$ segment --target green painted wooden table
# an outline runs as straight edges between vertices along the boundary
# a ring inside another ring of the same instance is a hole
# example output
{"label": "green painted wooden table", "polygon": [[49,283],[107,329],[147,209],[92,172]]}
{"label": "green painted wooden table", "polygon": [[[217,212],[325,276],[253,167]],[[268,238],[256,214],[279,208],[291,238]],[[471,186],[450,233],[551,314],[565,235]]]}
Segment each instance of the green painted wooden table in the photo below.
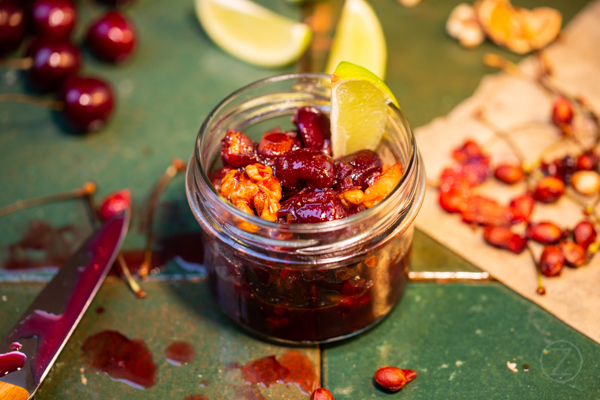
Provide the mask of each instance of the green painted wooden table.
{"label": "green painted wooden table", "polygon": [[[294,349],[267,343],[246,334],[224,316],[210,298],[202,273],[184,268],[171,260],[163,271],[143,284],[149,297],[137,301],[119,278],[109,277],[38,392],[36,399],[83,398],[87,399],[162,398],[183,399],[190,394],[204,395],[209,399],[307,399],[296,385],[275,384],[268,388],[246,386],[239,370],[226,368],[233,362],[243,363],[273,354],[280,358],[291,351],[301,352],[311,363],[318,380],[340,399],[390,398],[425,399],[519,398],[528,399],[600,399],[600,346],[495,281],[472,284],[411,283],[400,303],[383,323],[359,337],[333,345]],[[197,23],[191,0],[140,0],[127,11],[139,29],[140,45],[134,58],[124,66],[104,65],[86,54],[85,73],[107,76],[118,93],[118,111],[104,131],[83,137],[67,131],[53,112],[20,104],[0,104],[0,163],[4,172],[0,178],[0,205],[77,187],[90,179],[98,183],[100,196],[126,186],[133,192],[135,228],[149,191],[173,157],[189,158],[200,123],[217,102],[235,89],[258,79],[307,67],[319,69],[324,60],[319,57],[277,70],[255,68],[232,58],[213,45]],[[474,50],[465,50],[444,34],[445,19],[458,0],[425,0],[414,8],[404,8],[392,0],[371,1],[382,22],[389,46],[388,83],[413,126],[419,126],[445,113],[472,93],[483,75],[493,72],[481,63],[483,53],[496,51],[515,61],[520,58],[487,43]],[[144,340],[158,367],[157,384],[146,390],[135,389],[87,366],[80,351],[87,337],[104,330],[116,330],[130,338]],[[92,230],[85,202],[76,200],[18,212],[0,219],[0,260],[6,265],[9,245],[19,241],[33,220],[43,220],[55,227],[70,227],[61,237],[69,249],[74,247]],[[8,271],[0,268],[0,336],[5,334],[53,272],[49,270]],[[199,229],[187,206],[182,175],[170,183],[158,206],[156,223],[157,243],[167,243],[175,235],[189,236]],[[413,270],[475,270],[477,269],[418,231],[414,241]],[[373,387],[372,376],[377,367],[388,364],[417,369],[419,377],[397,394],[387,394]],[[197,357],[187,365],[175,366],[166,361],[165,347],[178,339],[194,344]],[[1,70],[0,93],[27,93],[22,74]],[[297,19],[314,7],[314,2],[302,8],[282,0],[263,0],[263,5]],[[586,2],[551,0],[543,3],[561,9],[567,22]],[[82,15],[75,38],[83,37],[85,23],[101,11],[88,2],[78,4]],[[125,244],[126,251],[143,247],[143,235],[133,228]],[[517,1],[518,5],[531,7],[541,4],[538,0]],[[40,252],[28,251],[29,260],[48,256]],[[339,12],[341,1],[331,1],[334,14]],[[518,373],[510,372],[506,362],[515,362]]]}

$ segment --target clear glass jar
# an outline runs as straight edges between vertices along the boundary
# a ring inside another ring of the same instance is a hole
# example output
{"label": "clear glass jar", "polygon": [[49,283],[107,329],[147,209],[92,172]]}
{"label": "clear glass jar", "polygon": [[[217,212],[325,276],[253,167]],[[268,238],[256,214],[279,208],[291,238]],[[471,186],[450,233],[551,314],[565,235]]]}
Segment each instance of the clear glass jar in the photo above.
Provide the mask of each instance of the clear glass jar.
{"label": "clear glass jar", "polygon": [[203,122],[196,143],[194,154],[187,170],[186,188],[189,204],[204,233],[205,263],[209,270],[209,281],[214,297],[224,312],[244,327],[262,336],[279,341],[316,343],[343,339],[366,330],[387,315],[403,294],[406,285],[414,219],[422,203],[425,189],[425,174],[412,131],[402,114],[393,104],[389,106],[387,131],[377,150],[385,164],[390,165],[400,161],[404,168],[404,174],[400,183],[385,200],[373,207],[347,218],[315,224],[277,224],[243,212],[222,198],[211,183],[211,173],[220,167],[220,142],[228,128],[237,129],[258,141],[263,133],[278,125],[283,129],[291,126],[290,117],[298,107],[312,105],[328,113],[330,108],[330,76],[318,74],[292,74],[265,79],[238,90],[220,103]]}

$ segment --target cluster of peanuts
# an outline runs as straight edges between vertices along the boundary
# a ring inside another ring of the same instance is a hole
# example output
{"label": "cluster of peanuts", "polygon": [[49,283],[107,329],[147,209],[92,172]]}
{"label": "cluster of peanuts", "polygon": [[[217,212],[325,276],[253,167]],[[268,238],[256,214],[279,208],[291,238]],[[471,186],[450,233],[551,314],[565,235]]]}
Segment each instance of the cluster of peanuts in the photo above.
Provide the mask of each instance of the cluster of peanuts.
{"label": "cluster of peanuts", "polygon": [[278,178],[273,176],[273,172],[271,167],[257,163],[246,166],[243,173],[236,169],[231,170],[222,178],[220,192],[225,198],[233,203],[236,207],[249,214],[255,214],[266,220],[275,221],[277,217],[277,212],[280,208],[280,201],[282,197],[282,189]]}

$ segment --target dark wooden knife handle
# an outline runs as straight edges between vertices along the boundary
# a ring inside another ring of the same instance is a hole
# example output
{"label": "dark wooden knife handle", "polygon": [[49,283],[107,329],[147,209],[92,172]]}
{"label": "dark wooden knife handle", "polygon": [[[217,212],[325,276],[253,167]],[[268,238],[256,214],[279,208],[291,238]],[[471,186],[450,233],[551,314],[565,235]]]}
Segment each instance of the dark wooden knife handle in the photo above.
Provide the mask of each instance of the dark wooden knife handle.
{"label": "dark wooden knife handle", "polygon": [[30,397],[28,391],[21,387],[14,385],[2,382],[0,382],[0,400],[26,400]]}

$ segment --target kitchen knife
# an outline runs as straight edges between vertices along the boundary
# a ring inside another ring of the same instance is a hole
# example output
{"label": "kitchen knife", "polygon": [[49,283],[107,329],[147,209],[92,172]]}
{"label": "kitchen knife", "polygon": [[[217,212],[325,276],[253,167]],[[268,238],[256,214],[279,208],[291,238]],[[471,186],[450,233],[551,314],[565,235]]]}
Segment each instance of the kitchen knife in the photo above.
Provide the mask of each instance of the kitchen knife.
{"label": "kitchen knife", "polygon": [[85,312],[106,276],[118,253],[127,231],[130,217],[128,210],[107,221],[58,271],[54,278],[49,282],[24,313],[5,339],[0,344],[0,400],[24,400],[32,398]]}

